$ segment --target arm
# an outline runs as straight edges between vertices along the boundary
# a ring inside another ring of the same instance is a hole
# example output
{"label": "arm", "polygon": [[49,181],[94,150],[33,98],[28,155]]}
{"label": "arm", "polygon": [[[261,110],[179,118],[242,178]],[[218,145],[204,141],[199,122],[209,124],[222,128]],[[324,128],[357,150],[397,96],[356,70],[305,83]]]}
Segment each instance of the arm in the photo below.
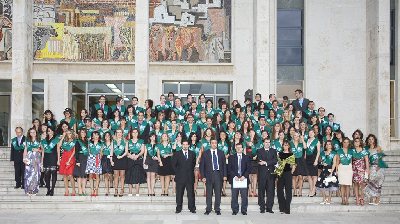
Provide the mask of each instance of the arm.
{"label": "arm", "polygon": [[144,149],[144,154],[143,158],[144,156],[143,160],[143,164],[147,163],[146,162],[147,155],[148,151],[147,153],[147,147],[144,146],[143,149],[144,147],[143,151]]}
{"label": "arm", "polygon": [[320,157],[320,146],[321,146],[319,142],[318,141],[317,148],[317,153],[315,161],[314,161],[313,165],[316,166],[318,165],[318,160]]}
{"label": "arm", "polygon": [[248,179],[249,177],[250,172],[251,174],[252,169],[251,160],[250,162],[250,157],[246,157],[249,159],[246,159],[246,169],[242,176],[243,176]]}
{"label": "arm", "polygon": [[233,156],[231,156],[233,155],[229,156],[228,160],[227,171],[228,172],[230,177],[234,177],[237,176],[234,171],[233,162],[234,164],[233,160]]}
{"label": "arm", "polygon": [[10,157],[10,161],[14,161],[15,154],[15,150],[13,144],[11,144]]}
{"label": "arm", "polygon": [[333,160],[333,163],[332,168],[330,172],[331,173],[333,173],[335,171],[337,164],[337,156],[336,154]]}
{"label": "arm", "polygon": [[200,157],[202,158],[198,157],[200,158],[199,170],[200,168],[200,173],[203,178],[204,181],[205,179],[205,156]]}
{"label": "arm", "polygon": [[178,165],[177,156],[178,156],[176,152],[172,157],[172,161],[170,162],[173,164],[171,164],[174,171],[176,174],[178,171]]}
{"label": "arm", "polygon": [[220,157],[222,162],[220,163],[222,163],[223,171],[223,179],[226,180],[227,180],[227,167],[225,157],[223,152],[221,151],[220,150],[221,155]]}
{"label": "arm", "polygon": [[275,150],[274,149],[272,153],[271,151],[272,157],[271,159],[266,161],[268,167],[269,164],[270,165],[276,165],[278,161],[277,159],[277,155]]}

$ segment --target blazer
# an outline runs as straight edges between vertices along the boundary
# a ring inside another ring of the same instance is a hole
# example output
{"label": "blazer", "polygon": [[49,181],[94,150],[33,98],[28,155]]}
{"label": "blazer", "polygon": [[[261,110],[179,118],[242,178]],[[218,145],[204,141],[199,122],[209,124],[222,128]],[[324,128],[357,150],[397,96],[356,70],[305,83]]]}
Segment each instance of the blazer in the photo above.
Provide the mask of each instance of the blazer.
{"label": "blazer", "polygon": [[270,150],[265,150],[264,147],[257,150],[257,158],[258,162],[262,161],[266,161],[267,163],[267,165],[258,165],[258,172],[260,176],[264,176],[268,173],[270,174],[274,173],[275,169],[275,165],[277,164],[278,160],[277,155],[277,151],[273,148],[268,149]]}
{"label": "blazer", "polygon": [[249,174],[250,174],[252,170],[251,159],[249,156],[242,153],[241,167],[241,171],[242,175],[240,176],[238,176],[238,157],[237,153],[234,154],[229,156],[228,161],[228,169],[229,177],[230,177],[228,181],[232,184],[233,180],[232,179],[236,176],[240,177],[243,176],[249,181]]}
{"label": "blazer", "polygon": [[[10,161],[18,162],[22,162],[23,160],[23,154],[24,150],[19,151],[15,150],[13,145],[11,142],[11,148],[10,153],[11,153],[10,157]],[[18,140],[17,142],[17,146],[20,146],[24,144],[26,140],[26,138],[27,137],[23,136],[22,135],[21,144],[18,144]]]}
{"label": "blazer", "polygon": [[[206,150],[202,155],[200,163],[200,170],[201,176],[207,179],[207,180],[211,180],[212,178],[213,171],[212,154],[211,155],[212,150]],[[217,157],[219,166],[220,174],[221,182],[225,176],[226,178],[227,176],[226,158],[223,151],[219,150],[217,150]]]}
{"label": "blazer", "polygon": [[308,107],[309,99],[305,98],[303,98],[303,102],[301,106],[298,99],[297,99],[292,102],[293,107],[294,111],[299,111],[297,110],[305,111]]}
{"label": "blazer", "polygon": [[188,151],[188,159],[185,158],[183,150],[177,152],[175,152],[172,158],[172,167],[175,173],[175,182],[178,183],[194,183],[195,181],[194,170],[196,163],[196,156],[194,152],[189,150]]}

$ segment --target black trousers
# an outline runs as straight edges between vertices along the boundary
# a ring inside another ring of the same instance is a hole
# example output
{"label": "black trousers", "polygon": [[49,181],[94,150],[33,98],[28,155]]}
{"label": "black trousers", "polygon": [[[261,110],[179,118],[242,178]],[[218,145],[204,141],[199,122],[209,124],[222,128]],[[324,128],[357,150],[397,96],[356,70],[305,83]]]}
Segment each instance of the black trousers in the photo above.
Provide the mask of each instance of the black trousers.
{"label": "black trousers", "polygon": [[[48,191],[48,192],[53,191],[55,187],[57,179],[57,170],[47,170],[44,172],[45,180],[46,187]],[[51,180],[51,185],[50,183]]]}
{"label": "black trousers", "polygon": [[283,172],[282,176],[278,178],[277,185],[277,194],[279,206],[279,210],[282,212],[290,212],[290,206],[292,198],[292,175],[291,171],[287,171]]}
{"label": "black trousers", "polygon": [[[267,173],[267,174],[260,176],[260,178],[258,188],[258,203],[260,207],[260,211],[263,211],[268,210],[266,211],[272,210],[273,204],[274,204],[275,190],[275,175],[271,174],[272,173]],[[265,200],[265,193],[267,197],[267,198],[266,202]]]}
{"label": "black trousers", "polygon": [[214,171],[212,175],[211,181],[210,179],[206,179],[206,210],[207,212],[211,212],[212,208],[212,199],[213,193],[215,194],[215,198],[214,209],[215,212],[220,212],[221,195],[222,189],[222,182],[220,171]]}
{"label": "black trousers", "polygon": [[232,212],[238,213],[239,211],[239,207],[238,198],[239,192],[241,196],[241,212],[247,212],[248,202],[248,188],[233,188],[233,186],[231,192],[232,190],[231,206]]}
{"label": "black trousers", "polygon": [[15,178],[16,186],[16,187],[20,187],[23,186],[24,182],[25,165],[22,160],[20,161],[14,161]]}
{"label": "black trousers", "polygon": [[196,210],[195,201],[194,187],[194,183],[176,183],[176,209],[177,211],[181,211],[182,210],[183,198],[185,189],[186,189],[188,201],[188,208],[190,211],[194,211]]}

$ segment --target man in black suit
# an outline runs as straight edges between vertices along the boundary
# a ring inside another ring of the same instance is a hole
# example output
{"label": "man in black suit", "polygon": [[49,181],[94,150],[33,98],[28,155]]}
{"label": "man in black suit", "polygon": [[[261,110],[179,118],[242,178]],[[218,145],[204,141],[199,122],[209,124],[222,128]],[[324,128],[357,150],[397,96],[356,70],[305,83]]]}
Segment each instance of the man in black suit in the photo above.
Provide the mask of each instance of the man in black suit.
{"label": "man in black suit", "polygon": [[243,154],[243,147],[241,143],[236,143],[236,153],[230,156],[229,155],[228,168],[229,175],[231,179],[229,181],[232,187],[232,196],[231,201],[232,215],[236,215],[239,211],[238,196],[240,191],[241,199],[241,212],[243,215],[247,215],[248,199],[248,188],[233,188],[233,178],[237,181],[244,181],[248,182],[249,175],[252,169],[250,157],[247,155]]}
{"label": "man in black suit", "polygon": [[298,89],[294,91],[296,92],[295,93],[296,101],[295,99],[292,103],[294,110],[295,111],[299,111],[299,110],[304,112],[307,109],[309,101],[308,99],[303,97],[303,93],[302,90]]}
{"label": "man in black suit", "polygon": [[102,110],[104,114],[104,118],[109,119],[111,119],[113,115],[112,114],[111,107],[106,104],[106,97],[103,95],[102,94],[99,98],[98,103],[93,105],[90,110],[92,120],[93,119],[97,117],[97,110],[101,109]]}
{"label": "man in black suit", "polygon": [[11,140],[11,152],[10,161],[14,161],[15,179],[16,184],[15,189],[20,188],[24,188],[24,181],[25,165],[23,161],[23,154],[25,147],[25,136],[23,136],[23,129],[20,127],[16,127],[18,128],[15,128],[16,137],[12,139]]}
{"label": "man in black suit", "polygon": [[201,158],[200,165],[200,171],[203,183],[206,183],[206,202],[207,206],[204,214],[209,215],[212,209],[212,198],[213,192],[215,195],[215,200],[214,209],[217,215],[221,215],[220,208],[222,187],[223,181],[226,180],[227,175],[226,160],[225,156],[223,151],[217,149],[217,141],[214,137],[211,140],[211,149],[203,153]]}
{"label": "man in black suit", "polygon": [[184,190],[186,189],[188,200],[188,207],[191,213],[196,213],[195,201],[194,186],[195,179],[194,172],[194,168],[196,164],[196,156],[194,152],[189,150],[189,144],[187,140],[182,140],[182,150],[174,153],[172,160],[172,166],[175,172],[176,192],[176,213],[181,213],[182,209]]}
{"label": "man in black suit", "polygon": [[[275,166],[278,162],[277,157],[277,152],[274,148],[270,147],[270,143],[271,143],[269,138],[263,139],[264,147],[257,150],[258,170],[259,187],[258,194],[258,203],[260,207],[260,212],[265,214],[265,210],[270,213],[274,213],[272,209],[274,203],[275,189],[275,175],[273,174],[275,170]],[[265,203],[265,192],[267,195],[267,200]]]}

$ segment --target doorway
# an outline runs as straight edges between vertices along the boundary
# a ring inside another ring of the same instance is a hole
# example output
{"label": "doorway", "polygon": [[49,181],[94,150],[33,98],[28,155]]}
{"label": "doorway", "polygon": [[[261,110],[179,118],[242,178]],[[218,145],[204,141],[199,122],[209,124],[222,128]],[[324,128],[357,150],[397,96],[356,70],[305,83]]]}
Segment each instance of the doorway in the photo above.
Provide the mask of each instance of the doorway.
{"label": "doorway", "polygon": [[0,111],[0,147],[7,147],[9,144],[11,130],[10,129],[11,125],[10,124],[11,101],[11,96],[9,95],[0,95],[0,106],[1,104]]}

